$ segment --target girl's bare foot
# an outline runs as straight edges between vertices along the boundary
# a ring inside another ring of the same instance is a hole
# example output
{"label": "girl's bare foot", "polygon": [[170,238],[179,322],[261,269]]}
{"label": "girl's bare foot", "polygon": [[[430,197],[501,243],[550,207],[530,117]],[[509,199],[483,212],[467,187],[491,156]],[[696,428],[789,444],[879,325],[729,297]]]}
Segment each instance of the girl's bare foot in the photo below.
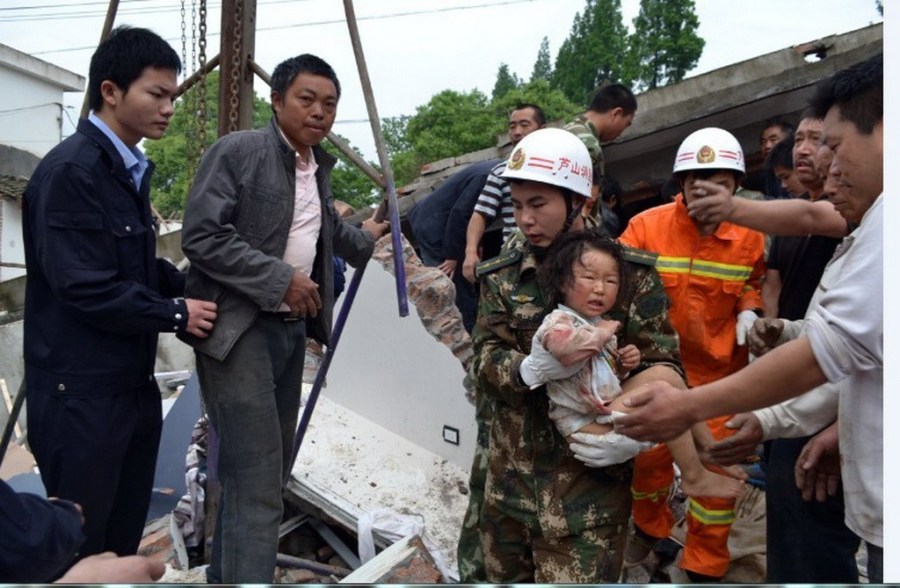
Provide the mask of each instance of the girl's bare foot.
{"label": "girl's bare foot", "polygon": [[740,493],[744,485],[743,480],[725,476],[700,468],[697,473],[689,477],[682,471],[682,489],[687,496],[694,497],[709,497],[736,498]]}

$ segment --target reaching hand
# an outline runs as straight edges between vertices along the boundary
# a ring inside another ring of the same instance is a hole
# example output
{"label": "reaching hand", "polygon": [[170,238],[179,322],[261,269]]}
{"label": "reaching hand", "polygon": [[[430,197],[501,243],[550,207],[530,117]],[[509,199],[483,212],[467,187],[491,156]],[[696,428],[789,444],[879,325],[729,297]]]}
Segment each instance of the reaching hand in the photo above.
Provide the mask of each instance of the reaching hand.
{"label": "reaching hand", "polygon": [[552,380],[565,379],[575,374],[582,369],[588,359],[581,360],[567,366],[561,363],[548,352],[541,344],[536,332],[532,340],[532,352],[521,362],[519,370],[523,382],[533,389]]}
{"label": "reaching hand", "polygon": [[838,431],[838,425],[836,421],[811,439],[803,448],[795,464],[795,480],[804,500],[809,501],[815,496],[817,502],[824,502],[828,496],[835,496],[838,490],[841,476]]}
{"label": "reaching hand", "polygon": [[477,252],[467,252],[463,264],[463,275],[469,282],[474,283],[475,281],[475,267],[481,261],[480,256]]}
{"label": "reaching hand", "polygon": [[188,310],[188,320],[186,330],[189,333],[199,338],[207,338],[214,325],[217,315],[217,304],[214,302],[196,299],[185,299],[185,304]]}
{"label": "reaching hand", "polygon": [[694,184],[698,192],[687,206],[689,216],[702,224],[711,225],[718,224],[729,219],[734,209],[734,197],[727,189],[712,182],[701,180],[697,180]]}
{"label": "reaching hand", "polygon": [[448,277],[452,279],[456,270],[457,264],[457,260],[451,259],[447,259],[437,266],[440,271]]}
{"label": "reaching hand", "polygon": [[361,228],[369,233],[376,241],[390,230],[390,224],[388,220],[378,221],[374,220],[374,218],[369,218],[361,223]]}
{"label": "reaching hand", "polygon": [[617,350],[617,362],[620,369],[626,373],[638,367],[642,358],[639,350],[635,345],[631,344]]}
{"label": "reaching hand", "polygon": [[111,551],[100,554],[89,556],[79,561],[55,583],[92,584],[144,584],[156,582],[165,572],[165,564],[160,561],[137,555],[120,557]]}
{"label": "reaching hand", "polygon": [[687,406],[687,395],[692,394],[687,390],[677,388],[664,381],[657,381],[645,385],[634,392],[624,400],[625,405],[633,409],[630,413],[616,419],[616,431],[637,440],[661,442],[672,440],[692,426],[698,419],[691,414]]}
{"label": "reaching hand", "polygon": [[318,289],[318,284],[314,282],[305,274],[299,270],[295,270],[292,277],[287,291],[284,296],[283,301],[289,308],[292,316],[307,317],[305,316],[316,317],[319,309],[323,307]]}
{"label": "reaching hand", "polygon": [[777,344],[783,332],[785,323],[782,319],[772,318],[762,318],[756,319],[747,335],[747,343],[752,354],[758,357],[772,350]]}
{"label": "reaching hand", "polygon": [[725,423],[726,427],[736,431],[733,435],[709,445],[705,450],[714,464],[725,466],[744,463],[748,457],[755,454],[758,446],[763,441],[763,430],[758,417],[752,413],[742,413],[734,416]]}

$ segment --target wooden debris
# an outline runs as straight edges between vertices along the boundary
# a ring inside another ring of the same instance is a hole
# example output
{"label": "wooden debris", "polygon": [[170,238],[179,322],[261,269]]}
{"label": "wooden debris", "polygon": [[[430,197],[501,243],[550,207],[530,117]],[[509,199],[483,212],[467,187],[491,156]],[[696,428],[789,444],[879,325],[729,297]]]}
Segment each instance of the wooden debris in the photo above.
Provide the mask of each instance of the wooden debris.
{"label": "wooden debris", "polygon": [[413,536],[399,541],[389,547],[341,581],[341,583],[368,584],[374,583],[401,584],[421,584],[444,583],[442,574],[419,536]]}

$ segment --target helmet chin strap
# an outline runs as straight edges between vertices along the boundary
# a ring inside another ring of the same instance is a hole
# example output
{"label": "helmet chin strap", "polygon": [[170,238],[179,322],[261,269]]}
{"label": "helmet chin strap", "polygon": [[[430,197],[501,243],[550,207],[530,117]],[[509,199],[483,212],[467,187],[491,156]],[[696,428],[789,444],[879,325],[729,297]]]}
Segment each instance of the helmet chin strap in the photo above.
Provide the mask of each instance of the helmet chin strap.
{"label": "helmet chin strap", "polygon": [[563,226],[548,246],[539,246],[531,245],[531,249],[539,260],[542,260],[549,248],[559,237],[569,231],[575,221],[581,213],[583,201],[576,205],[573,203],[577,198],[573,195],[567,196],[567,206],[569,210]]}
{"label": "helmet chin strap", "polygon": [[573,205],[572,203],[575,199],[573,196],[570,201],[570,205],[571,209],[568,214],[564,224],[560,232],[557,236],[557,238],[569,230],[582,211],[583,201],[577,205]]}

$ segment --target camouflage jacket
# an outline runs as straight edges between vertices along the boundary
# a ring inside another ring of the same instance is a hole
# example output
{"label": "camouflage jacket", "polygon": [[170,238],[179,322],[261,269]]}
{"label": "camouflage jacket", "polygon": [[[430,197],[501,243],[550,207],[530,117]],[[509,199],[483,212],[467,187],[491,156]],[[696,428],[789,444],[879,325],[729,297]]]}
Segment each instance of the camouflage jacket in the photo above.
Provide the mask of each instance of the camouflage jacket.
{"label": "camouflage jacket", "polygon": [[605,165],[598,131],[595,125],[583,114],[579,114],[575,119],[565,125],[564,129],[574,134],[584,143],[588,150],[593,164],[598,162],[601,175],[605,175]]}
{"label": "camouflage jacket", "polygon": [[[490,430],[490,461],[485,503],[494,503],[507,512],[515,512],[533,529],[546,537],[568,536],[604,524],[626,524],[630,511],[631,462],[605,468],[588,468],[576,459],[548,415],[548,401],[545,387],[531,390],[518,381],[519,364],[531,350],[531,340],[544,318],[553,308],[540,289],[536,277],[539,262],[519,231],[506,242],[499,256],[480,265],[481,293],[473,339],[475,354],[472,370],[478,381],[478,393],[494,407]],[[610,312],[609,318],[623,322],[622,345],[635,344],[642,353],[641,365],[631,373],[636,373],[652,365],[668,364],[682,374],[677,335],[668,320],[668,298],[654,267],[655,255],[627,248],[628,291],[619,297],[623,301]]]}

